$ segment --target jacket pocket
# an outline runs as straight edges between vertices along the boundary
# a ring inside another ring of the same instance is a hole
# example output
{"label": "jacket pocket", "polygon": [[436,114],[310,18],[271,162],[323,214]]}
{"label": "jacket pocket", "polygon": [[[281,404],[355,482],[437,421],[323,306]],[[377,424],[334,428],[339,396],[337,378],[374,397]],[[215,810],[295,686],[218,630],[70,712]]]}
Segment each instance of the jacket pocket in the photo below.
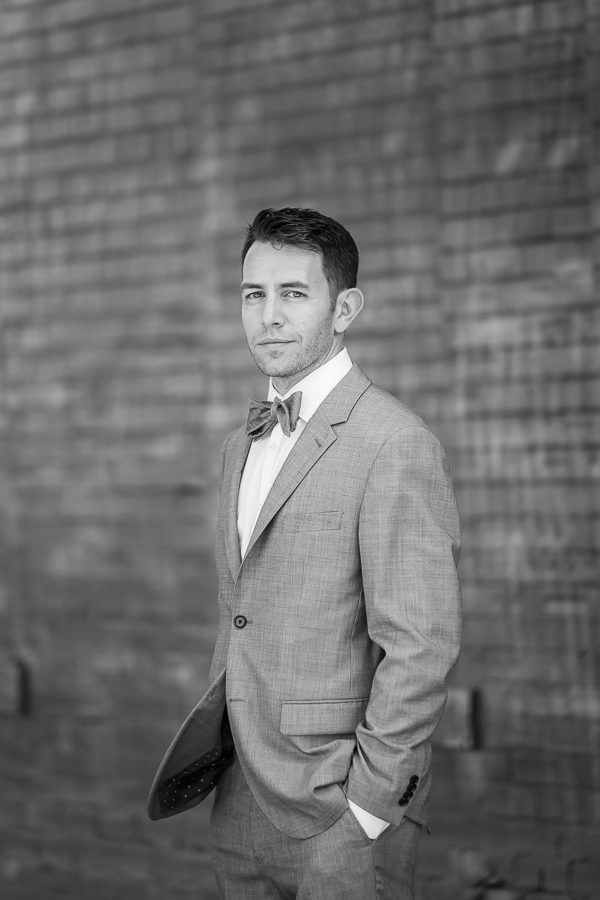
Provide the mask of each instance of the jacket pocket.
{"label": "jacket pocket", "polygon": [[282,516],[279,521],[279,526],[283,532],[306,532],[339,530],[341,527],[341,522],[343,513],[340,511],[324,511],[322,512],[300,513],[289,513]]}
{"label": "jacket pocket", "polygon": [[330,700],[302,701],[282,701],[280,729],[282,734],[291,735],[308,735],[345,734],[354,732],[358,724],[363,720],[365,711],[369,698],[361,698]]}

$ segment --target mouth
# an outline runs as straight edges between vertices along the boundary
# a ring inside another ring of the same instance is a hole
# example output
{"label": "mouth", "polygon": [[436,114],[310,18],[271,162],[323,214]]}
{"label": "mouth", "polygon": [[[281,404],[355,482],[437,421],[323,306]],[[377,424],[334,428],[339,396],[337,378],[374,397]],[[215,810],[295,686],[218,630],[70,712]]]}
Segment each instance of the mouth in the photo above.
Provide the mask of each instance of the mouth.
{"label": "mouth", "polygon": [[272,339],[274,340],[266,340],[258,341],[257,343],[262,346],[269,345],[283,345],[291,343],[293,341],[287,340]]}

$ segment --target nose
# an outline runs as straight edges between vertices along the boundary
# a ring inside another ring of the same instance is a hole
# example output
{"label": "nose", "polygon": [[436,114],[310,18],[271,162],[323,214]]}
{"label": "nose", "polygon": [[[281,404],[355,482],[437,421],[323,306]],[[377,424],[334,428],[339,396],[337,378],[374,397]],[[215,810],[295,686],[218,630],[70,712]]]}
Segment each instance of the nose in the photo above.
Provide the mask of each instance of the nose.
{"label": "nose", "polygon": [[275,294],[267,295],[263,308],[263,323],[265,328],[274,327],[280,327],[284,322],[284,314],[282,302],[280,298]]}

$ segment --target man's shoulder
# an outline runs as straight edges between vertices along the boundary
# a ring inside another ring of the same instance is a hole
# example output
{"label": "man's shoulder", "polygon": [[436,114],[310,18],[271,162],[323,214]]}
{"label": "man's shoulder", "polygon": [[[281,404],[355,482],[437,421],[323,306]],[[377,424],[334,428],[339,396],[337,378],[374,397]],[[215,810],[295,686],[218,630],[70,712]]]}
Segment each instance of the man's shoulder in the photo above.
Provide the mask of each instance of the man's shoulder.
{"label": "man's shoulder", "polygon": [[232,448],[234,446],[241,440],[245,439],[246,435],[245,430],[245,424],[242,424],[227,433],[222,445],[222,453],[226,453],[228,449]]}
{"label": "man's shoulder", "polygon": [[353,411],[352,422],[356,427],[367,428],[373,434],[377,433],[380,437],[385,439],[398,431],[405,429],[421,429],[430,433],[430,429],[426,422],[412,409],[389,392],[372,382],[359,399]]}

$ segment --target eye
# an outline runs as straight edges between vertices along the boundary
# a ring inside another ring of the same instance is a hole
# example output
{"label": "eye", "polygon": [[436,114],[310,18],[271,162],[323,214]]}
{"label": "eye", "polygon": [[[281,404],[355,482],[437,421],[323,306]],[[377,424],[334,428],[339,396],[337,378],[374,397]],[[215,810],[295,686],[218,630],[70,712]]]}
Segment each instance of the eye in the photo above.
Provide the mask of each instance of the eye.
{"label": "eye", "polygon": [[295,290],[286,290],[283,296],[293,300],[302,299],[306,297],[306,296],[303,292]]}
{"label": "eye", "polygon": [[243,298],[245,302],[256,302],[263,298],[263,291],[256,291],[250,292],[244,295]]}

